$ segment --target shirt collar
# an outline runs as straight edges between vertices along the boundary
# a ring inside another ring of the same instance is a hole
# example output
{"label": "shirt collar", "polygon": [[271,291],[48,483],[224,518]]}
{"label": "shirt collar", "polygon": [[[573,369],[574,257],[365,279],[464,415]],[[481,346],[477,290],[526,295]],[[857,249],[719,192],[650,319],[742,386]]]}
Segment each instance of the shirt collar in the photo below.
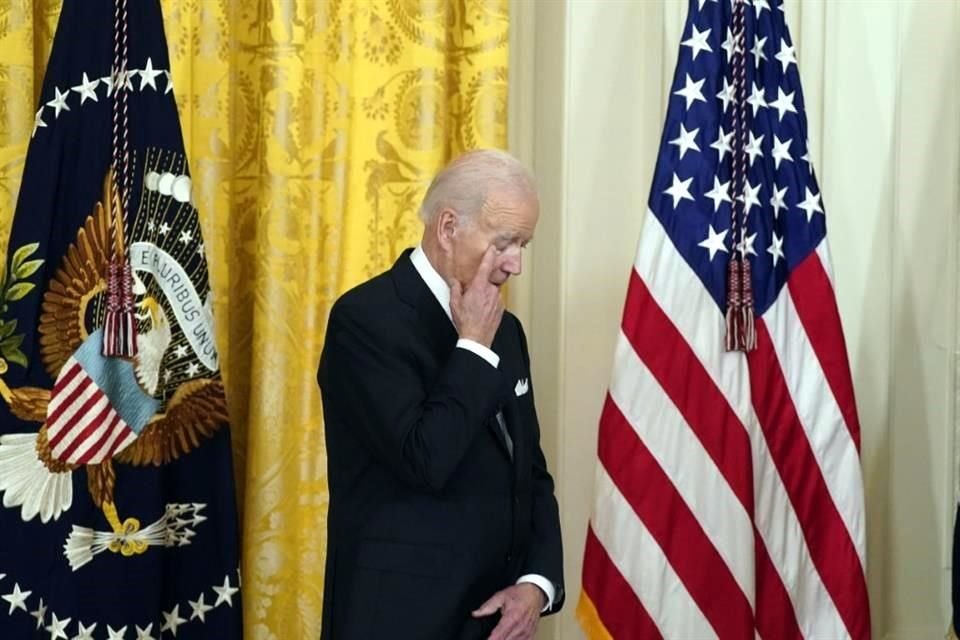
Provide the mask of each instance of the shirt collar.
{"label": "shirt collar", "polygon": [[450,309],[450,290],[448,285],[430,262],[422,248],[422,243],[418,245],[411,254],[410,258],[416,270],[430,290],[443,309],[447,316],[452,322],[452,317]]}

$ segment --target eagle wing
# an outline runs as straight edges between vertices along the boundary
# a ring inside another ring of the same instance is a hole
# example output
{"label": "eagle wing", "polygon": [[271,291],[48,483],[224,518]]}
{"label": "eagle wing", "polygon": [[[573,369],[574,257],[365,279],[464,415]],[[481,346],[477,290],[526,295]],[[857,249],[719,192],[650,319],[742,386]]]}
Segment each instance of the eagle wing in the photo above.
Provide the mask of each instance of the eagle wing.
{"label": "eagle wing", "polygon": [[228,419],[225,395],[222,381],[218,379],[194,379],[186,382],[179,386],[168,404],[166,412],[153,418],[134,442],[114,457],[115,461],[138,466],[159,466],[172,461],[187,453],[199,445],[201,441],[212,436]]}

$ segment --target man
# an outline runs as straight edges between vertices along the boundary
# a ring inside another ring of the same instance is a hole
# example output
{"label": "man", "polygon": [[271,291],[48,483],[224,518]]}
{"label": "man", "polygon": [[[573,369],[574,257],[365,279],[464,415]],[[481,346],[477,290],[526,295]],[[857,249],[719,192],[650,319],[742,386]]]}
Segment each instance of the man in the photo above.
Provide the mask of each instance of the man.
{"label": "man", "polygon": [[516,159],[503,152],[486,150],[466,153],[435,177],[420,208],[425,230],[419,248],[405,251],[390,270],[344,294],[332,308],[318,376],[324,407],[331,501],[328,519],[328,550],[321,638],[325,640],[408,639],[413,640],[532,639],[540,615],[558,611],[564,600],[558,507],[540,444],[526,341],[519,321],[503,308],[499,287],[521,271],[521,252],[532,237],[540,209],[532,179]]}

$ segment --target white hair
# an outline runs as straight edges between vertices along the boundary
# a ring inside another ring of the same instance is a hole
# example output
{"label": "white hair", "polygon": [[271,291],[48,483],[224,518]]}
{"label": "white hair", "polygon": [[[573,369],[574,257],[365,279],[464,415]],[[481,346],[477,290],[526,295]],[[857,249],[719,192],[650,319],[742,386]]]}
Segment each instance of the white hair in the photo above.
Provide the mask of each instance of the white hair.
{"label": "white hair", "polygon": [[520,161],[505,151],[490,149],[468,151],[455,159],[434,178],[425,195],[419,211],[421,219],[428,225],[445,209],[452,209],[469,221],[479,212],[492,193],[510,193],[521,197],[536,198],[536,187],[533,177]]}

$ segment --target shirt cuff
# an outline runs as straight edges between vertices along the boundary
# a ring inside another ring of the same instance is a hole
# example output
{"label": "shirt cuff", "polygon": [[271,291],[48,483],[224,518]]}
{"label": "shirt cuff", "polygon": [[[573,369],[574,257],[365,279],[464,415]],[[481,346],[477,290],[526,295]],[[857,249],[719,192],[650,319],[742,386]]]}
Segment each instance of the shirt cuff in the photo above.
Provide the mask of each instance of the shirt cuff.
{"label": "shirt cuff", "polygon": [[482,358],[495,368],[499,366],[500,357],[490,349],[473,340],[460,338],[456,346],[472,352]]}
{"label": "shirt cuff", "polygon": [[541,609],[541,613],[548,611],[552,608],[555,596],[555,588],[551,581],[544,577],[538,574],[527,574],[522,576],[517,580],[517,584],[525,583],[529,583],[533,584],[542,590],[546,597],[547,602],[543,609]]}

